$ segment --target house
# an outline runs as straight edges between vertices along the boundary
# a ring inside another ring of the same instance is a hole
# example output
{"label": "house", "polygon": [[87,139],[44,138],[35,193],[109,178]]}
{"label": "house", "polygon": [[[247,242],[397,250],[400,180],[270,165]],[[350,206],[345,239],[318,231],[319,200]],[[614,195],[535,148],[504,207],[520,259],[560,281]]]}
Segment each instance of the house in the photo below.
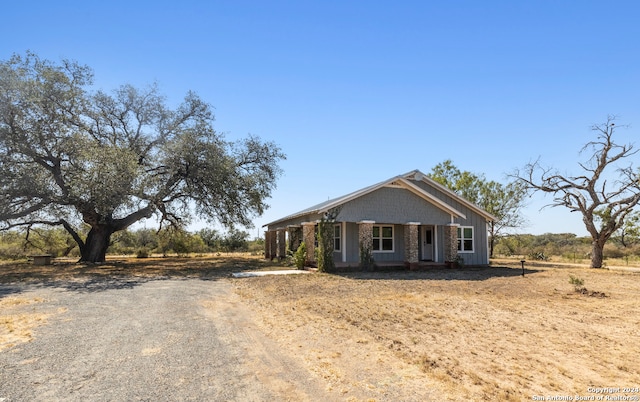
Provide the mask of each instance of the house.
{"label": "house", "polygon": [[[302,240],[307,245],[316,243],[316,227],[321,218],[334,214],[334,260],[337,266],[359,266],[362,250],[369,251],[375,263],[382,265],[406,265],[412,268],[417,267],[421,261],[445,265],[457,261],[462,261],[464,265],[485,266],[489,264],[487,224],[497,218],[431,179],[417,169],[337,198],[332,199],[266,224],[265,237],[265,259],[284,258],[287,249],[296,250]],[[307,247],[307,261],[312,262],[314,247]]]}

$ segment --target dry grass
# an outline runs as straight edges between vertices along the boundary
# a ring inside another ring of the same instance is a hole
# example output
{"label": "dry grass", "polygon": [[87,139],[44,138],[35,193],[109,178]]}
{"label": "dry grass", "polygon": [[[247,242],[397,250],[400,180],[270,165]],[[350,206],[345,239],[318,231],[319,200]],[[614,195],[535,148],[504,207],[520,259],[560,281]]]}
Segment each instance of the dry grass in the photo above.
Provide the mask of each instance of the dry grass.
{"label": "dry grass", "polygon": [[133,257],[107,257],[107,262],[96,264],[77,263],[75,259],[67,259],[59,258],[55,260],[54,264],[46,266],[35,266],[28,262],[8,262],[0,263],[0,283],[39,283],[66,282],[120,278],[128,280],[163,277],[171,277],[212,279],[229,276],[231,272],[246,270],[277,269],[274,265],[254,256],[239,253],[223,255],[206,255],[195,257],[157,257],[140,259]]}
{"label": "dry grass", "polygon": [[[444,400],[530,400],[535,395],[589,395],[587,387],[637,386],[640,382],[640,366],[636,363],[640,352],[640,311],[637,306],[640,293],[640,274],[576,268],[542,269],[522,277],[518,269],[490,268],[481,270],[379,273],[375,274],[327,275],[254,278],[237,282],[238,292],[263,313],[265,327],[311,361],[311,356],[321,350],[322,358],[313,367],[320,373],[329,367],[343,376],[332,380],[341,386],[354,389],[353,370],[363,370],[357,363],[344,358],[380,354],[383,348],[392,353],[380,367],[386,371],[419,367],[423,377],[419,382],[414,376],[394,384],[411,393],[411,387],[428,386],[440,393]],[[575,292],[568,275],[583,278],[585,287],[606,297],[593,297]],[[397,358],[395,367],[390,361]]]}
{"label": "dry grass", "polygon": [[[322,379],[330,389],[347,400],[402,400],[429,399],[452,400],[531,400],[533,395],[594,395],[587,392],[588,387],[639,386],[640,368],[638,364],[640,328],[640,274],[574,267],[536,267],[529,262],[526,277],[520,277],[519,262],[510,267],[416,272],[358,273],[338,275],[319,274],[228,279],[230,272],[282,268],[253,257],[212,256],[204,258],[111,259],[106,264],[92,265],[58,262],[54,266],[36,267],[26,264],[0,264],[0,283],[23,282],[83,289],[94,283],[118,283],[141,282],[153,278],[179,277],[232,280],[238,292],[260,317],[263,329],[280,342],[282,349],[298,357],[314,376]],[[0,297],[0,348],[16,343],[15,334],[22,334],[28,340],[34,327],[46,321],[45,301],[15,295]],[[594,297],[576,292],[569,282],[570,275],[582,279],[589,292],[605,293],[606,297]]]}
{"label": "dry grass", "polygon": [[33,337],[32,332],[34,328],[45,323],[50,314],[39,312],[34,308],[29,306],[44,302],[42,298],[8,297],[0,300],[0,351],[4,350],[25,342],[29,342]]}
{"label": "dry grass", "polygon": [[[278,268],[257,258],[246,255],[236,255],[232,257],[223,255],[188,258],[157,258],[141,259],[124,257],[118,258],[109,258],[105,264],[79,264],[70,259],[57,259],[53,265],[45,266],[36,266],[27,262],[0,262],[0,284],[34,284],[46,286],[66,288],[72,290],[90,290],[129,286],[155,278],[182,277],[212,279],[227,277],[230,273],[245,269],[257,270]],[[0,292],[0,351],[33,340],[35,328],[45,324],[52,315],[64,312],[58,310],[52,311],[43,299],[18,296],[4,296]]]}

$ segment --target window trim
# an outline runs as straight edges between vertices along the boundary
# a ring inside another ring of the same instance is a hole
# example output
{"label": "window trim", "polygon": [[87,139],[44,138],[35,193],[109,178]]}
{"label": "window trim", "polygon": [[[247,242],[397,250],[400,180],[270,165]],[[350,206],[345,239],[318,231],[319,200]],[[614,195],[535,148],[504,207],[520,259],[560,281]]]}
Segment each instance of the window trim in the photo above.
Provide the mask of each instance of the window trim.
{"label": "window trim", "polygon": [[[395,253],[395,225],[391,224],[381,224],[379,225],[373,225],[372,230],[372,253]],[[392,245],[392,250],[382,250],[383,243],[383,239],[391,239]],[[391,227],[391,237],[383,237],[382,234],[383,233],[382,228],[385,227]],[[373,239],[380,239],[379,246],[380,244],[380,249],[373,249]],[[373,228],[379,227],[379,237],[373,237]]]}
{"label": "window trim", "polygon": [[[333,251],[336,252],[342,252],[342,225],[338,223],[334,225],[333,246]],[[339,236],[336,236],[336,229],[338,229],[338,232]],[[337,242],[338,248],[336,248],[336,240],[339,242]]]}
{"label": "window trim", "polygon": [[[458,247],[457,252],[460,253],[475,253],[475,237],[474,233],[475,231],[473,226],[459,226],[457,229],[457,243]],[[464,250],[464,240],[471,240],[471,250]],[[464,233],[465,229],[471,229],[471,238],[464,238]]]}

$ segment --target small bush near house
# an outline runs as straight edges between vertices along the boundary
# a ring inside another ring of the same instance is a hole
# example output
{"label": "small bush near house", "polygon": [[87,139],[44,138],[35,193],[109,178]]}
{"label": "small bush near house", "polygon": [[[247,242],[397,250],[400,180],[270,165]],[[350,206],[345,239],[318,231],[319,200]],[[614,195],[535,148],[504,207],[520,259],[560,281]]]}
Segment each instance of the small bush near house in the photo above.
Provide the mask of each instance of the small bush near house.
{"label": "small bush near house", "polygon": [[292,258],[293,262],[297,269],[301,270],[304,269],[305,264],[306,260],[306,246],[304,242],[302,242],[296,251],[293,253]]}

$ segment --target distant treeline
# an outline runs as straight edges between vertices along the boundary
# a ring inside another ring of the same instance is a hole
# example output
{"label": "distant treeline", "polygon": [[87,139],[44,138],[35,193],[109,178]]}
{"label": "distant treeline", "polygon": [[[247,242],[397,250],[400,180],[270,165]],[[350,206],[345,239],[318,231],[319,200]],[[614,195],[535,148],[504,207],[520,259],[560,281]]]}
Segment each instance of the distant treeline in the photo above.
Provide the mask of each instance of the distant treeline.
{"label": "distant treeline", "polygon": [[[264,240],[260,238],[251,240],[248,232],[240,230],[231,230],[224,232],[207,228],[192,232],[162,229],[159,233],[156,229],[142,228],[135,230],[128,230],[116,233],[112,236],[108,254],[115,255],[134,255],[140,257],[154,255],[180,255],[239,251],[259,254],[263,252]],[[570,233],[547,233],[540,235],[523,234],[502,236],[496,240],[494,256],[516,256],[530,259],[544,259],[554,256],[569,260],[580,260],[588,258],[591,250],[591,237],[580,237]],[[78,248],[72,237],[63,228],[33,228],[28,231],[22,230],[0,231],[0,259],[18,259],[35,254],[48,254],[58,257],[68,256],[73,257],[79,256]],[[604,248],[605,258],[640,258],[640,242],[612,238]]]}
{"label": "distant treeline", "polygon": [[[579,237],[571,233],[547,233],[539,235],[523,234],[504,236],[496,240],[494,256],[519,256],[531,259],[538,259],[542,260],[552,256],[557,256],[567,260],[579,260],[588,258],[591,251],[591,237]],[[626,241],[615,236],[604,246],[604,259],[611,258],[640,257],[640,243],[626,239]]]}
{"label": "distant treeline", "polygon": [[[164,229],[160,231],[146,228],[122,231],[113,234],[108,250],[108,254],[115,255],[135,255],[139,257],[147,257],[154,254],[167,255],[185,255],[195,253],[235,252],[239,251],[261,253],[263,249],[264,240],[260,239],[249,240],[250,236],[248,232],[236,229],[223,232],[208,228],[193,232]],[[73,238],[62,228],[33,228],[29,230],[14,230],[0,232],[0,259],[20,259],[33,254],[49,254],[55,257],[74,257],[79,256],[79,250]]]}

